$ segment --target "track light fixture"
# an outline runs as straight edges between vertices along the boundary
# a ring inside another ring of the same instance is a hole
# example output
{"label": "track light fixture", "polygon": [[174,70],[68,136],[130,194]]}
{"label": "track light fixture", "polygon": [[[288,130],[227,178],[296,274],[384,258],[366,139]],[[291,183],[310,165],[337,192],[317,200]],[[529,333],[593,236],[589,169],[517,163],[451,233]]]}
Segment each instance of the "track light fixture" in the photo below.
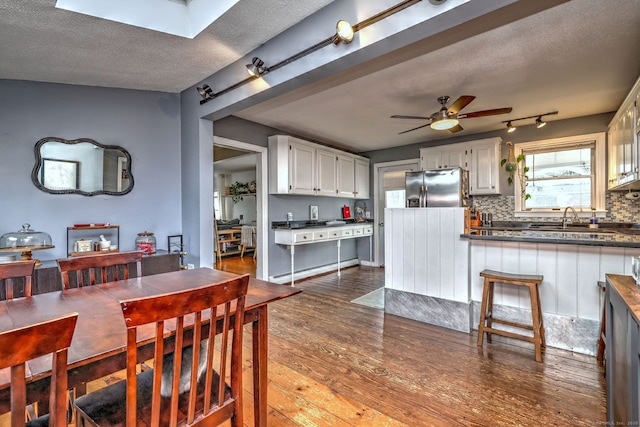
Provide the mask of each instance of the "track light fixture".
{"label": "track light fixture", "polygon": [[258,57],[253,57],[252,62],[251,64],[247,64],[246,67],[250,75],[259,77],[266,73],[266,67],[264,67],[264,61],[263,61]]}
{"label": "track light fixture", "polygon": [[[252,81],[266,73],[274,71],[307,55],[331,44],[348,43],[353,40],[355,33],[403,10],[421,1],[422,0],[402,0],[401,2],[366,19],[352,26],[347,21],[343,20],[338,21],[335,34],[269,67],[264,67],[264,61],[257,57],[253,57],[252,63],[246,65],[247,70],[251,76],[215,93],[206,85],[196,88],[203,98],[200,102],[201,105],[216,97],[220,96],[238,88]],[[430,0],[430,3],[437,6],[445,2],[447,0]],[[207,87],[210,92],[207,92]]]}
{"label": "track light fixture", "polygon": [[339,20],[336,26],[336,33],[334,36],[332,41],[335,46],[342,42],[346,44],[350,43],[354,37],[354,30],[352,26],[348,22],[344,20]]}
{"label": "track light fixture", "polygon": [[215,95],[213,91],[210,87],[209,85],[205,84],[201,87],[197,87],[197,90],[201,97],[205,100],[211,99],[215,97]]}
{"label": "track light fixture", "polygon": [[535,123],[537,128],[541,128],[545,126],[547,122],[543,120],[543,117],[549,115],[554,115],[558,114],[558,111],[554,111],[543,114],[530,116],[519,118],[512,119],[501,122],[506,124],[508,134],[513,132],[517,129],[512,123],[512,122],[529,119],[536,118]]}

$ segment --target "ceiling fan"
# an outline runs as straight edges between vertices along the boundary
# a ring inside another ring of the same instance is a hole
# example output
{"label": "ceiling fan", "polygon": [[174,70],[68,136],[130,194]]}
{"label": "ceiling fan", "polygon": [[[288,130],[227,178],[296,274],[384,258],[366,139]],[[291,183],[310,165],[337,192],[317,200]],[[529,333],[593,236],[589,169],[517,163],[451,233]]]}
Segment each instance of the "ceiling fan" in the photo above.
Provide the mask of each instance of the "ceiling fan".
{"label": "ceiling fan", "polygon": [[391,116],[391,118],[429,120],[429,123],[398,133],[402,134],[428,126],[436,130],[448,130],[453,133],[463,130],[458,121],[460,119],[482,117],[510,113],[513,109],[510,107],[479,111],[459,114],[459,112],[474,100],[476,96],[460,96],[448,109],[446,105],[450,98],[449,96],[443,96],[438,98],[438,100],[442,106],[440,110],[427,117],[416,116],[396,115]]}

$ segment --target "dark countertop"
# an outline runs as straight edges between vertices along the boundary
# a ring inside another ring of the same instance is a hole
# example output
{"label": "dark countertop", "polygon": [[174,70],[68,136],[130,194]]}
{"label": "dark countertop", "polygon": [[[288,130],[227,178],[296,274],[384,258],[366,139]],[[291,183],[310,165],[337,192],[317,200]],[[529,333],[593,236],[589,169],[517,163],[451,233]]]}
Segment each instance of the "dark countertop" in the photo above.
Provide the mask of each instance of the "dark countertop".
{"label": "dark countertop", "polygon": [[562,229],[561,223],[543,222],[530,223],[516,222],[495,223],[492,227],[485,227],[473,228],[469,234],[462,234],[461,237],[476,240],[511,241],[529,243],[568,244],[575,245],[621,247],[640,247],[640,228],[638,224],[624,223],[601,223],[597,229],[589,229],[586,224],[571,224]]}
{"label": "dark countertop", "polygon": [[[362,222],[358,222],[353,217],[348,219],[330,220],[321,220],[313,221],[305,220],[283,221],[273,221],[271,228],[274,229],[302,229],[307,228],[330,227],[335,227],[347,225],[373,223],[373,219],[369,218]],[[332,221],[345,221],[345,224],[326,224]]]}

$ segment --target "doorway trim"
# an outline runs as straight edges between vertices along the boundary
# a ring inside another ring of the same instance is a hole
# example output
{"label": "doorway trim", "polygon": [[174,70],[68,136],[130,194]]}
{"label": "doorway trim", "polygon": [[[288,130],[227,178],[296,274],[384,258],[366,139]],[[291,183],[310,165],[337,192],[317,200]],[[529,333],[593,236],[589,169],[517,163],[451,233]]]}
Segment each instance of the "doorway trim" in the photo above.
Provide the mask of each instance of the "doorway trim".
{"label": "doorway trim", "polygon": [[[373,166],[374,178],[373,176],[374,192],[374,218],[379,210],[379,181],[380,175],[379,170],[386,167],[399,166],[407,164],[418,163],[420,166],[420,161],[419,157],[414,159],[409,159],[385,162],[375,163]],[[380,267],[380,245],[378,242],[380,242],[379,236],[380,232],[380,228],[379,224],[384,221],[384,217],[382,218],[377,218],[374,228],[374,240],[376,243],[374,250],[374,266]]]}
{"label": "doorway trim", "polygon": [[256,153],[256,208],[257,212],[256,221],[256,250],[258,250],[257,258],[256,279],[267,280],[268,276],[268,214],[268,174],[268,151],[266,147],[251,144],[214,135],[213,145]]}

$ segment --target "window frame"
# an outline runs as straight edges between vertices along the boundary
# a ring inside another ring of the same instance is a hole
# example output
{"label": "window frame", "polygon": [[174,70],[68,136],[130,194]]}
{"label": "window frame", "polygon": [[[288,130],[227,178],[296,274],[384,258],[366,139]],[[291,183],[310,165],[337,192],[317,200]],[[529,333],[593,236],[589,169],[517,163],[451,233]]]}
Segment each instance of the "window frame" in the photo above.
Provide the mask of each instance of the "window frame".
{"label": "window frame", "polygon": [[[590,142],[595,142],[594,162],[592,166],[593,172],[593,201],[595,204],[596,217],[605,217],[606,213],[605,198],[606,190],[605,186],[606,180],[606,132],[595,133],[550,139],[524,142],[514,144],[515,155],[518,156],[528,150],[539,150],[552,149],[556,152],[559,147],[569,147]],[[523,210],[520,185],[514,185],[514,217],[562,217],[565,207]],[[592,216],[593,211],[589,208],[578,208],[577,211],[579,217],[587,218]]]}

